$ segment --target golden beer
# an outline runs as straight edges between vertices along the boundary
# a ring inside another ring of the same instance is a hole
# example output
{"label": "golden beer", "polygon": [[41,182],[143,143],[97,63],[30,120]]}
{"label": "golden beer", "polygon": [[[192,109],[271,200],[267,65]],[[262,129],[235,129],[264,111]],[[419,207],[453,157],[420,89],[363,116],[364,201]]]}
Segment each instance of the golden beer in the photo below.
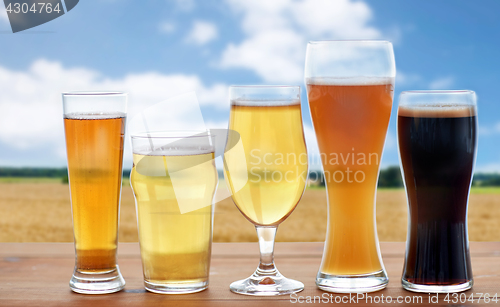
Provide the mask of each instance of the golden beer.
{"label": "golden beer", "polygon": [[218,176],[215,166],[213,152],[202,152],[193,155],[193,151],[181,153],[175,150],[167,155],[161,151],[146,154],[134,152],[133,158],[134,162],[130,178],[136,201],[142,262],[146,289],[155,292],[194,292],[204,290],[208,284],[208,278],[211,254],[212,222],[212,202],[218,180]]}
{"label": "golden beer", "polygon": [[224,175],[233,200],[237,207],[247,219],[255,225],[259,242],[260,260],[258,268],[247,278],[230,283],[230,290],[235,293],[249,295],[263,296],[286,295],[299,292],[304,289],[304,284],[299,281],[285,277],[279,272],[274,263],[274,241],[279,224],[289,216],[298,203],[304,191],[307,175],[308,161],[302,125],[300,102],[300,86],[231,86],[229,90],[231,105],[228,136],[224,154]]}
{"label": "golden beer", "polygon": [[377,78],[366,83],[350,84],[344,82],[339,84],[334,80],[307,80],[308,97],[313,122],[321,155],[328,195],[328,226],[324,253],[320,272],[332,275],[359,275],[382,271],[382,266],[379,254],[375,220],[375,197],[381,158],[392,106],[393,92],[393,81],[389,78]]}
{"label": "golden beer", "polygon": [[121,192],[123,149],[125,122],[125,113],[115,114],[66,114],[64,119],[67,151],[70,188],[77,262],[76,269],[81,272],[103,273],[116,269],[116,256],[119,207]]}
{"label": "golden beer", "polygon": [[[230,112],[229,129],[238,132],[243,147],[244,155],[235,150],[230,150],[225,153],[226,165],[245,165],[249,181],[243,182],[241,176],[232,176],[231,168],[225,167],[225,175],[235,203],[244,216],[254,224],[263,226],[278,225],[289,216],[296,206],[302,196],[305,186],[308,168],[307,153],[302,128],[302,120],[299,102],[287,105],[259,106],[257,101],[254,105],[241,105],[233,101]],[[230,134],[230,138],[237,137],[237,134]],[[228,140],[229,144],[236,140]]]}

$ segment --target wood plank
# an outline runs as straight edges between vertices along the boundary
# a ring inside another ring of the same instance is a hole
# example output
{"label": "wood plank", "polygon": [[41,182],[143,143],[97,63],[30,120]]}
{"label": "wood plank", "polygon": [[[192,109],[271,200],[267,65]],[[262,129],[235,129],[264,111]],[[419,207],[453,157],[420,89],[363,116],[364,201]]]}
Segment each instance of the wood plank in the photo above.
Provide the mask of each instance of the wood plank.
{"label": "wood plank", "polygon": [[[74,263],[74,251],[73,244],[65,243],[0,243],[0,306],[161,306],[165,305],[180,306],[281,306],[290,305],[291,296],[269,297],[249,297],[231,293],[228,287],[231,282],[249,276],[258,265],[258,249],[256,243],[222,243],[214,245],[209,289],[200,293],[185,295],[163,295],[148,293],[143,289],[142,271],[138,245],[133,243],[119,244],[119,265],[127,284],[125,290],[118,293],[106,295],[82,295],[71,292],[68,286]],[[303,281],[306,289],[297,295],[304,297],[329,298],[330,294],[317,289],[314,283],[316,274],[319,267],[323,247],[322,243],[278,243],[276,247],[276,264],[285,276]],[[472,290],[466,292],[467,296],[481,292],[493,294],[500,292],[500,243],[472,242],[471,247],[475,284]],[[423,297],[420,306],[427,305],[429,296],[425,294],[414,294],[402,289],[400,281],[403,264],[404,243],[381,243],[381,250],[390,280],[387,289],[370,294],[371,298],[384,296],[399,297]],[[332,295],[332,300],[346,299],[349,295]],[[443,299],[445,295],[439,295],[439,303],[432,306],[446,305]],[[377,305],[361,300],[357,305],[362,306]],[[480,306],[480,303],[468,304],[464,305]]]}

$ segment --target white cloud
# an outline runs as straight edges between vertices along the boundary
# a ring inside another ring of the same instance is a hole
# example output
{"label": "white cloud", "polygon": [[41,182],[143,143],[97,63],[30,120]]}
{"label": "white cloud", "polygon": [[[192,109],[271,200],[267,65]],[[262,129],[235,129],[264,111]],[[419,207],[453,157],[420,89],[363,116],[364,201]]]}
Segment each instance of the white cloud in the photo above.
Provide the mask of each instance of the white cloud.
{"label": "white cloud", "polygon": [[422,81],[422,77],[420,75],[412,73],[407,73],[400,70],[397,70],[395,83],[397,87],[398,86],[402,85],[403,86],[414,85],[419,83]]}
{"label": "white cloud", "polygon": [[[172,74],[166,75],[154,72],[132,73],[120,78],[109,78],[94,70],[85,68],[71,68],[65,67],[59,62],[40,59],[32,63],[27,71],[15,71],[0,66],[0,123],[0,142],[10,148],[21,150],[37,150],[37,148],[53,148],[53,153],[43,153],[54,158],[65,158],[65,150],[61,93],[69,91],[84,91],[115,90],[129,92],[128,114],[130,119],[141,110],[167,98],[191,91],[197,91],[200,105],[211,106],[218,108],[227,108],[227,86],[223,84],[205,85],[199,77],[195,75]],[[189,124],[189,119],[182,118],[183,124]]]}
{"label": "white cloud", "polygon": [[159,28],[160,32],[168,34],[173,33],[176,29],[176,25],[173,23],[164,21],[159,24]]}
{"label": "white cloud", "polygon": [[196,6],[195,0],[171,0],[168,2],[174,2],[177,9],[188,12],[188,11],[192,11]]}
{"label": "white cloud", "polygon": [[491,163],[487,164],[477,165],[474,170],[475,173],[500,173],[500,163]]}
{"label": "white cloud", "polygon": [[478,134],[481,135],[490,135],[492,131],[491,130],[490,128],[483,126],[478,126]]}
{"label": "white cloud", "polygon": [[191,30],[186,38],[186,42],[193,43],[199,45],[204,45],[217,38],[218,32],[216,25],[212,23],[203,21],[195,21]]}
{"label": "white cloud", "polygon": [[430,89],[439,90],[447,90],[451,88],[454,85],[455,79],[453,76],[446,76],[448,77],[444,77],[438,78],[429,83],[429,87]]}
{"label": "white cloud", "polygon": [[5,23],[9,24],[9,20],[7,12],[4,5],[0,5],[0,23]]}
{"label": "white cloud", "polygon": [[401,43],[402,39],[403,31],[400,26],[396,25],[394,25],[390,27],[385,31],[384,32],[384,36],[383,34],[384,39],[391,41],[393,44],[394,45],[398,45]]}
{"label": "white cloud", "polygon": [[289,83],[302,81],[306,44],[308,39],[367,39],[378,38],[382,35],[379,30],[369,24],[372,18],[372,12],[368,5],[361,1],[341,0],[334,1],[328,0],[256,0],[252,1],[240,0],[226,0],[232,10],[241,16],[242,22],[241,26],[246,38],[238,44],[230,43],[223,52],[220,62],[222,68],[245,68],[253,71],[265,81],[272,83]]}
{"label": "white cloud", "polygon": [[246,34],[250,34],[260,32],[264,32],[268,30],[279,28],[285,28],[290,26],[290,18],[286,15],[284,11],[290,4],[291,0],[272,0],[274,1],[258,0],[249,1],[241,0],[226,0],[226,2],[234,12],[243,15],[242,22],[242,29]]}
{"label": "white cloud", "polygon": [[313,36],[329,36],[338,39],[369,38],[377,38],[381,36],[380,30],[366,24],[372,19],[372,14],[371,10],[367,4],[361,1],[339,0],[335,1],[327,0],[317,0],[309,1],[304,0],[300,1],[292,1],[290,8],[295,22]]}
{"label": "white cloud", "polygon": [[495,134],[500,134],[500,122],[498,122],[494,125],[489,127],[485,126],[482,125],[478,127],[478,134],[480,135],[487,136]]}
{"label": "white cloud", "polygon": [[283,83],[293,83],[303,79],[303,64],[305,56],[305,51],[306,43],[304,39],[296,36],[295,32],[285,29],[266,32],[253,36],[238,45],[230,44],[224,52],[221,63],[222,67],[231,68],[237,67],[252,70],[258,75],[268,82]]}

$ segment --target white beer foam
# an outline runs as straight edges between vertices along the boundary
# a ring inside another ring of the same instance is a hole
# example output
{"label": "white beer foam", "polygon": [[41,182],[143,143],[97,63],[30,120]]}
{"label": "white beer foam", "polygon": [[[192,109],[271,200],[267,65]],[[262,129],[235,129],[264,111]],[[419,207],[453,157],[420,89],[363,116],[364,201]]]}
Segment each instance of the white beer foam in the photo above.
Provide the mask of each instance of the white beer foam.
{"label": "white beer foam", "polygon": [[319,77],[307,78],[305,83],[308,85],[337,85],[350,86],[371,85],[375,85],[394,84],[394,77],[376,77],[360,76],[358,77],[347,77],[343,78],[339,77]]}
{"label": "white beer foam", "polygon": [[462,105],[444,104],[442,105],[428,105],[406,106],[399,106],[398,111],[398,116],[413,117],[440,118],[449,118],[466,117],[475,116],[477,112],[476,107],[472,105]]}
{"label": "white beer foam", "polygon": [[285,100],[254,100],[256,99],[249,100],[241,99],[237,99],[235,100],[231,100],[231,105],[243,106],[260,107],[284,106],[299,105],[300,105],[300,101],[299,99],[289,100],[291,99]]}
{"label": "white beer foam", "polygon": [[69,113],[64,115],[64,118],[71,119],[86,120],[93,119],[91,120],[102,119],[103,119],[125,118],[126,114],[121,112],[118,112],[114,113]]}

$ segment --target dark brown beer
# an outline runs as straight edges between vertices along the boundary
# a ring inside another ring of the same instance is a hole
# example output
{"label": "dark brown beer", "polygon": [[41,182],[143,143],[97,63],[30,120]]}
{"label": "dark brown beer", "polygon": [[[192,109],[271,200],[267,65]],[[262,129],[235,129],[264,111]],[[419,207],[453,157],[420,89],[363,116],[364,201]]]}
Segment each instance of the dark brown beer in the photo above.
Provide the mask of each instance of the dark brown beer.
{"label": "dark brown beer", "polygon": [[400,107],[398,115],[398,135],[400,154],[408,198],[410,223],[403,280],[413,284],[442,286],[463,284],[472,280],[472,275],[468,243],[467,224],[467,212],[468,198],[476,150],[477,117],[474,106],[440,106],[436,107],[416,107],[410,108]]}

